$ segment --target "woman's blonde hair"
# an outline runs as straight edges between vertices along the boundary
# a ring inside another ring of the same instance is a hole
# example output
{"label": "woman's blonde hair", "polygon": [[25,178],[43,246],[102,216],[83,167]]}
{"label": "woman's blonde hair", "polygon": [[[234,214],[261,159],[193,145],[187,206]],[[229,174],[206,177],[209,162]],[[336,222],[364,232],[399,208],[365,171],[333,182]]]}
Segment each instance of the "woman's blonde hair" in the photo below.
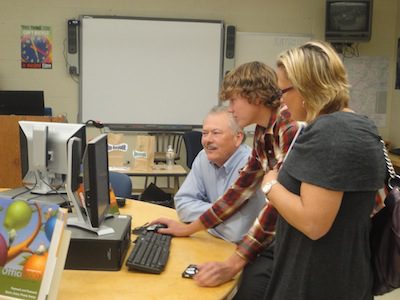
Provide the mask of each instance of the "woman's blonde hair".
{"label": "woman's blonde hair", "polygon": [[312,121],[319,115],[326,114],[341,110],[348,107],[349,95],[349,87],[346,70],[340,58],[334,49],[327,43],[320,41],[310,41],[301,46],[288,50],[279,55],[277,62],[277,66],[285,71],[288,79],[304,98],[304,106],[307,112],[306,121]]}
{"label": "woman's blonde hair", "polygon": [[280,91],[277,85],[277,77],[275,71],[271,68],[263,63],[255,61],[243,64],[228,73],[224,78],[220,92],[220,100],[230,100],[234,95],[239,95],[247,99],[249,103],[258,103],[259,100],[265,107],[276,108],[280,105]]}

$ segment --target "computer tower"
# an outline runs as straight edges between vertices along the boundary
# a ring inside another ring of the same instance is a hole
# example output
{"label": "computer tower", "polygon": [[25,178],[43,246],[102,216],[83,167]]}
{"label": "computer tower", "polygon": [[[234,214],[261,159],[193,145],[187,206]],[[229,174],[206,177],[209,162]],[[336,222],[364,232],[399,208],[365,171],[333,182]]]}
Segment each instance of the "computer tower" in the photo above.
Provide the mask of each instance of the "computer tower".
{"label": "computer tower", "polygon": [[83,229],[72,227],[67,227],[71,232],[71,238],[65,265],[65,269],[88,270],[93,270],[116,271],[120,270],[131,242],[131,216],[125,215],[117,215],[104,221],[104,225],[108,226],[114,229],[114,233],[101,236]]}

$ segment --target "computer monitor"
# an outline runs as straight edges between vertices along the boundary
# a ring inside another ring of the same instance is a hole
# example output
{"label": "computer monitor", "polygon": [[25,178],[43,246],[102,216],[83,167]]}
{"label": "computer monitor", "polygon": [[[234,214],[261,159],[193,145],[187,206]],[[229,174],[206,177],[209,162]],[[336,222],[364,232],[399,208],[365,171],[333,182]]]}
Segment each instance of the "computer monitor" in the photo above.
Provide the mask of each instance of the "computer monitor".
{"label": "computer monitor", "polygon": [[[50,122],[19,121],[20,135],[20,147],[22,178],[26,183],[34,184],[31,193],[42,194],[46,194],[60,192],[64,192],[64,185],[66,177],[69,171],[68,162],[68,142],[71,138],[75,138],[79,144],[79,160],[84,151],[86,144],[86,133],[84,124],[77,124]],[[74,176],[75,186],[79,177]]]}
{"label": "computer monitor", "polygon": [[4,90],[0,92],[0,115],[35,115],[44,116],[44,91],[14,91]]}
{"label": "computer monitor", "polygon": [[102,223],[109,210],[110,203],[109,182],[108,159],[108,149],[107,134],[103,134],[88,142],[87,144],[85,153],[83,157],[83,181],[85,196],[85,202],[88,212],[90,221],[93,227],[99,227]]}
{"label": "computer monitor", "polygon": [[[68,219],[68,225],[82,228],[96,233],[99,235],[107,234],[115,231],[102,223],[109,211],[110,202],[109,183],[108,158],[108,147],[107,134],[102,134],[88,142],[83,157],[83,195],[77,195],[77,190],[70,181],[70,176],[67,180],[67,192],[70,199],[74,205],[75,216]],[[76,159],[74,156],[76,146],[74,146],[74,138],[69,143],[70,154],[69,161],[70,170],[69,174],[75,174],[73,163]]]}

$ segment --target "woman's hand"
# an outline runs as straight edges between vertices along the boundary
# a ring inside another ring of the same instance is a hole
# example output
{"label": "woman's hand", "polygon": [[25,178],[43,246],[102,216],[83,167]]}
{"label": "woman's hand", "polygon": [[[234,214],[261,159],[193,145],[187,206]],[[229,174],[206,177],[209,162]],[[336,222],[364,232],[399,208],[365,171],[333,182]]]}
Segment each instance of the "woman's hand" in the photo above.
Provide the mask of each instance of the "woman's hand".
{"label": "woman's hand", "polygon": [[211,287],[218,286],[230,280],[237,274],[242,270],[246,263],[246,261],[236,254],[233,254],[229,259],[223,262],[208,262],[197,266],[199,271],[193,278],[198,285],[205,287]]}
{"label": "woman's hand", "polygon": [[181,222],[170,219],[163,217],[161,217],[151,222],[151,224],[160,223],[167,225],[167,228],[162,228],[158,229],[158,232],[162,234],[168,234],[179,237],[186,237],[198,231],[205,229],[201,222],[198,219],[194,222],[189,224],[181,223]]}

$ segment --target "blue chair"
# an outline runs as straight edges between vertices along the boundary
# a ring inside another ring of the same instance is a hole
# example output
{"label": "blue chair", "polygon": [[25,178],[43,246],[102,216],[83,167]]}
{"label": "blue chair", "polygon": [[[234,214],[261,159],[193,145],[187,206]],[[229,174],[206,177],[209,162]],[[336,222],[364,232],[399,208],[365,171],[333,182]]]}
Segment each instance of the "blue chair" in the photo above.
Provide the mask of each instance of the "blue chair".
{"label": "blue chair", "polygon": [[198,131],[189,131],[184,133],[183,137],[186,149],[186,163],[188,168],[191,169],[193,161],[197,155],[203,148],[202,143],[201,145],[202,132]]}
{"label": "blue chair", "polygon": [[130,177],[127,175],[122,173],[111,171],[109,171],[109,178],[111,186],[116,196],[117,197],[128,198],[132,198],[132,183]]}

